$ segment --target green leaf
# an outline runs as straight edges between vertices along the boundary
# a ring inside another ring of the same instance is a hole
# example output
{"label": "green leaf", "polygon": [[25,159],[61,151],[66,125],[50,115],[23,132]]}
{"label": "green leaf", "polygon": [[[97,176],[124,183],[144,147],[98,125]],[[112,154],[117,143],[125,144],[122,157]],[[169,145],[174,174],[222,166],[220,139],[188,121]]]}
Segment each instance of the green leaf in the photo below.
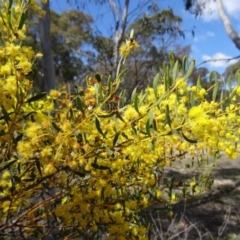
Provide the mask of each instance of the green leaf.
{"label": "green leaf", "polygon": [[190,143],[197,143],[198,141],[199,140],[190,139],[185,135],[184,134],[182,131],[182,135],[185,140]]}
{"label": "green leaf", "polygon": [[194,92],[191,92],[190,99],[191,105],[192,107],[195,106],[195,96]]}
{"label": "green leaf", "polygon": [[156,99],[158,98],[157,88],[159,81],[160,77],[160,73],[157,73],[157,74],[154,79],[153,82],[153,88]]}
{"label": "green leaf", "polygon": [[70,169],[69,168],[70,171],[77,175],[81,177],[85,177],[88,173],[89,172],[82,172]]}
{"label": "green leaf", "polygon": [[139,106],[138,100],[138,96],[139,95],[135,94],[134,105],[135,110],[140,114],[139,109],[138,105]]}
{"label": "green leaf", "polygon": [[175,117],[177,121],[178,119],[178,102],[177,98],[175,100],[174,107]]}
{"label": "green leaf", "polygon": [[95,77],[99,84],[102,80],[102,79],[100,75],[101,74],[96,73],[98,74],[95,74]]}
{"label": "green leaf", "polygon": [[28,179],[25,178],[23,179],[22,180],[22,181],[27,182],[32,182],[36,179],[32,178],[26,178]]}
{"label": "green leaf", "polygon": [[[146,231],[148,232],[148,239],[153,239],[155,236],[152,231],[148,230],[150,231]],[[157,211],[155,207],[154,210],[155,211]]]}
{"label": "green leaf", "polygon": [[166,114],[166,119],[167,123],[170,127],[171,129],[171,124],[172,122],[170,116],[169,105],[166,105],[165,116]]}
{"label": "green leaf", "polygon": [[22,164],[18,163],[18,167],[17,167],[19,175],[21,172],[21,165]]}
{"label": "green leaf", "polygon": [[232,80],[230,75],[227,80],[228,84],[228,90],[231,91],[232,87]]}
{"label": "green leaf", "polygon": [[173,78],[172,76],[173,79],[174,84],[177,78],[178,72],[178,61],[176,61],[173,68]]}
{"label": "green leaf", "polygon": [[2,38],[2,33],[0,31],[0,41],[2,45],[4,42]]}
{"label": "green leaf", "polygon": [[237,85],[240,86],[240,69],[238,70],[237,70],[235,74],[235,78],[237,82]]}
{"label": "green leaf", "polygon": [[107,150],[108,154],[109,155],[113,157],[114,157],[114,152],[111,150],[106,146],[105,149]]}
{"label": "green leaf", "polygon": [[120,133],[121,132],[117,132],[114,137],[113,141],[113,145],[114,147],[117,142],[120,134]]}
{"label": "green leaf", "polygon": [[[124,78],[124,74],[126,73],[128,69],[127,68],[123,69],[119,74],[118,77],[119,79]],[[118,86],[117,84],[116,86]]]}
{"label": "green leaf", "polygon": [[4,25],[6,26],[7,29],[8,27],[8,26],[5,21],[1,13],[0,16]]}
{"label": "green leaf", "polygon": [[22,139],[23,135],[23,133],[20,133],[17,137],[13,139],[13,142],[16,144]]}
{"label": "green leaf", "polygon": [[[223,102],[223,89],[221,92],[220,98],[220,102]],[[221,104],[221,108],[223,111],[223,104]]]}
{"label": "green leaf", "polygon": [[99,102],[99,84],[95,84],[94,86],[95,92],[96,94],[95,95],[96,103],[98,106]]}
{"label": "green leaf", "polygon": [[149,118],[146,123],[146,132],[149,137],[151,137],[151,131]]}
{"label": "green leaf", "polygon": [[194,69],[195,65],[195,60],[192,60],[188,70],[184,77],[186,79],[191,75]]}
{"label": "green leaf", "polygon": [[137,136],[137,130],[133,124],[131,125],[132,129]]}
{"label": "green leaf", "polygon": [[137,88],[134,88],[133,92],[132,90],[131,99],[131,103],[134,103],[135,97],[137,90]]}
{"label": "green leaf", "polygon": [[82,89],[78,89],[80,88],[76,85],[74,86],[75,90],[75,94],[80,96],[84,96],[84,91]]}
{"label": "green leaf", "polygon": [[22,29],[23,26],[26,20],[28,15],[28,11],[26,9],[26,11],[22,13],[20,21],[18,27],[18,29]]}
{"label": "green leaf", "polygon": [[127,97],[126,99],[126,94],[127,92],[125,88],[120,94],[119,97],[120,95],[120,101],[118,103],[118,108],[120,108],[120,106],[124,106],[126,102]]}
{"label": "green leaf", "polygon": [[95,123],[96,127],[100,134],[102,134],[104,137],[104,134],[101,128],[100,123],[100,122],[96,116],[95,119]]}
{"label": "green leaf", "polygon": [[12,29],[12,15],[10,10],[8,13],[8,21],[10,29]]}
{"label": "green leaf", "polygon": [[120,78],[119,73],[125,61],[126,60],[122,57],[121,57],[118,64],[117,69],[116,76]]}
{"label": "green leaf", "polygon": [[130,33],[130,38],[133,38],[134,36],[134,29],[132,29]]}
{"label": "green leaf", "polygon": [[150,127],[153,123],[154,118],[153,120],[154,117],[154,114],[153,109],[150,109],[148,114]]}
{"label": "green leaf", "polygon": [[28,99],[25,103],[28,103],[36,101],[40,99],[41,99],[46,96],[46,94],[48,93],[45,92],[41,93],[32,97]]}
{"label": "green leaf", "polygon": [[147,93],[146,93],[142,95],[141,93],[139,103],[140,105],[144,100],[147,95]]}
{"label": "green leaf", "polygon": [[119,112],[117,112],[115,113],[117,118],[118,118],[123,122],[125,123],[125,120],[124,120]]}
{"label": "green leaf", "polygon": [[182,62],[182,70],[185,74],[186,70],[187,60],[187,56],[184,56]]}
{"label": "green leaf", "polygon": [[103,101],[103,93],[102,84],[99,84],[98,88],[99,96],[99,100],[102,101]]}
{"label": "green leaf", "polygon": [[2,118],[6,121],[7,125],[9,121],[10,123],[11,119],[9,116],[10,115],[6,110],[2,104],[2,113],[4,118]]}
{"label": "green leaf", "polygon": [[79,96],[76,98],[76,105],[77,109],[81,111],[84,115],[85,114],[84,111],[83,105],[81,100]]}
{"label": "green leaf", "polygon": [[229,102],[236,94],[236,87],[230,94],[230,96],[228,98]]}
{"label": "green leaf", "polygon": [[73,111],[71,107],[67,113],[67,118],[71,119],[71,121],[74,117]]}
{"label": "green leaf", "polygon": [[21,183],[21,178],[17,176],[14,176],[12,177],[15,182],[17,183]]}
{"label": "green leaf", "polygon": [[41,177],[42,175],[42,174],[40,162],[38,159],[35,159],[36,166],[40,175]]}
{"label": "green leaf", "polygon": [[160,102],[162,101],[165,96],[165,94],[161,94],[163,95],[151,106],[153,108],[157,106],[159,106]]}
{"label": "green leaf", "polygon": [[27,119],[31,114],[36,113],[35,111],[31,112],[30,112],[25,115],[19,120],[17,121],[19,122],[23,120],[23,119]]}
{"label": "green leaf", "polygon": [[123,132],[122,131],[122,136],[128,140],[129,140],[128,136]]}
{"label": "green leaf", "polygon": [[110,168],[106,166],[99,165],[96,163],[92,163],[91,166],[96,169],[103,170],[110,170]]}
{"label": "green leaf", "polygon": [[55,122],[52,122],[52,125],[54,129],[58,132],[62,131],[61,130],[56,124]]}
{"label": "green leaf", "polygon": [[108,90],[109,96],[112,92],[112,81],[111,76],[109,76],[108,81]]}
{"label": "green leaf", "polygon": [[157,120],[153,119],[153,128],[156,132],[157,130],[157,126],[156,121]]}
{"label": "green leaf", "polygon": [[13,0],[8,0],[8,4],[9,2],[8,7],[8,12],[10,10],[12,6]]}
{"label": "green leaf", "polygon": [[218,81],[218,77],[216,72],[214,71],[210,73],[209,77],[209,81],[211,85],[216,82]]}
{"label": "green leaf", "polygon": [[165,90],[166,91],[168,91],[170,89],[171,85],[171,81],[169,73],[169,68],[167,65],[166,70],[166,72],[164,80]]}
{"label": "green leaf", "polygon": [[201,79],[199,75],[197,82],[197,87],[196,85],[198,92],[201,88]]}
{"label": "green leaf", "polygon": [[213,90],[212,97],[212,101],[215,101],[216,99],[217,94],[219,87],[219,82],[216,82],[214,87]]}
{"label": "green leaf", "polygon": [[17,159],[14,160],[10,161],[5,165],[5,166],[0,169],[0,173],[1,172],[6,169],[10,169],[8,168],[15,163],[16,161],[17,163]]}

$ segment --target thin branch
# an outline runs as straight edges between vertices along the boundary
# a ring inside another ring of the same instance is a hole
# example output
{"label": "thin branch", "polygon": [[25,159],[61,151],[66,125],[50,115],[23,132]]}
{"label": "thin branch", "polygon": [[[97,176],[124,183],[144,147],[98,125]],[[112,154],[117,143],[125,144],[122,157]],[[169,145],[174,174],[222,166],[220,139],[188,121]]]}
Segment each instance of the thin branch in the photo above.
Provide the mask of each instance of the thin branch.
{"label": "thin branch", "polygon": [[38,203],[26,211],[24,212],[15,219],[14,222],[9,225],[8,224],[1,226],[0,231],[3,231],[5,229],[10,228],[17,225],[19,221],[23,218],[28,214],[32,213],[33,212],[37,209],[41,207],[41,206],[54,200],[56,200],[63,197],[65,193],[59,192],[58,193],[51,197],[49,197],[49,198]]}
{"label": "thin branch", "polygon": [[228,211],[224,218],[224,221],[222,225],[219,229],[218,232],[218,236],[221,237],[222,237],[223,232],[224,232],[227,225],[228,225],[231,213],[231,207],[229,207]]}
{"label": "thin branch", "polygon": [[121,41],[125,32],[127,20],[128,13],[129,3],[130,0],[126,0],[124,6],[123,14],[122,19],[121,30],[119,34],[119,41]]}
{"label": "thin branch", "polygon": [[225,28],[226,32],[230,38],[234,43],[236,47],[240,50],[240,38],[238,34],[233,27],[231,22],[229,18],[224,9],[223,5],[222,0],[217,0],[217,7],[219,16],[223,23]]}
{"label": "thin branch", "polygon": [[117,31],[119,26],[119,24],[120,14],[118,9],[114,1],[115,0],[109,0],[109,3],[113,11],[112,12],[116,23],[115,24],[115,31]]}
{"label": "thin branch", "polygon": [[225,58],[211,59],[203,61],[199,64],[195,66],[197,67],[205,63],[211,62],[224,61],[228,62],[235,59],[239,59],[240,57],[240,55],[230,58]]}

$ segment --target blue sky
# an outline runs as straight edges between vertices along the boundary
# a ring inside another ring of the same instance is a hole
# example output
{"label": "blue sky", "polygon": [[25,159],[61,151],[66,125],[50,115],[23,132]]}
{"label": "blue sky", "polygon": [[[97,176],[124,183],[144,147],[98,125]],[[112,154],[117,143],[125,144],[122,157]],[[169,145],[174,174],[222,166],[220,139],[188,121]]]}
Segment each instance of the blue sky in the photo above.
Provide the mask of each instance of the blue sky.
{"label": "blue sky", "polygon": [[[183,0],[157,0],[161,8],[169,7],[173,9],[174,13],[182,17],[183,21],[181,26],[186,32],[185,39],[179,40],[182,45],[191,44],[192,48],[191,55],[192,58],[196,59],[198,66],[202,61],[210,59],[221,59],[234,57],[239,55],[240,53],[226,33],[223,25],[217,14],[215,0],[208,0],[211,2],[201,18],[197,18],[184,10],[184,5]],[[110,10],[105,7],[96,6],[93,2],[95,1],[89,1],[86,5],[84,11],[96,17],[98,21],[97,27],[106,35],[110,36],[111,32],[110,25],[111,27],[112,16]],[[240,33],[240,4],[239,0],[223,0],[226,11],[230,18],[236,31]],[[220,74],[223,73],[227,66],[237,61],[236,59],[229,62],[223,61],[209,62],[201,65],[202,67],[206,67],[210,70],[217,70]],[[51,0],[51,4],[52,8],[59,12],[73,8],[73,5],[67,5],[65,0]],[[192,36],[191,31],[194,27],[195,37]],[[135,1],[132,0],[132,8]],[[99,17],[100,13],[104,17]]]}
{"label": "blue sky", "polygon": [[[202,17],[197,19],[189,13],[185,12],[183,8],[182,1],[174,0],[170,0],[168,3],[173,2],[180,5],[175,5],[174,9],[176,13],[180,15],[183,19],[183,28],[187,29],[191,27],[191,26],[195,26],[195,35],[194,39],[189,33],[185,41],[182,42],[192,44],[192,51],[191,53],[192,57],[196,59],[198,64],[205,60],[212,59],[222,59],[234,57],[240,55],[239,51],[231,40],[226,33],[223,24],[219,18],[216,9],[216,3],[212,1]],[[239,0],[223,0],[223,2],[225,9],[231,20],[234,28],[238,33],[240,30],[240,21],[239,17],[240,11],[240,4]],[[223,73],[227,66],[237,61],[238,60],[233,60],[229,62],[223,61],[210,62],[202,65],[205,66],[211,70],[215,70],[219,72],[219,73]]]}

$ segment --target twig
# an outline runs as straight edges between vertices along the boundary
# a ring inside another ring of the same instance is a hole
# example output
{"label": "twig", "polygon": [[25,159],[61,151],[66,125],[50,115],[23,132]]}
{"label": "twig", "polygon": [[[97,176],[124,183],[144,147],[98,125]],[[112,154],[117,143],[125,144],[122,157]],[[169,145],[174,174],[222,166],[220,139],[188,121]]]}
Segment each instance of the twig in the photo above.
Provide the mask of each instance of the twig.
{"label": "twig", "polygon": [[46,200],[40,202],[34,206],[30,208],[30,209],[23,213],[17,218],[16,219],[12,224],[8,225],[8,224],[1,227],[0,230],[1,231],[5,230],[3,229],[12,228],[14,226],[18,225],[18,222],[24,217],[28,214],[30,214],[30,213],[35,211],[37,209],[43,205],[45,205],[45,204],[54,200],[56,200],[63,197],[64,195],[64,194],[60,192],[55,195],[46,199]]}
{"label": "twig", "polygon": [[199,64],[195,66],[197,67],[205,63],[211,62],[224,61],[228,62],[235,59],[239,59],[240,57],[240,55],[230,58],[225,58],[211,59],[203,61]]}
{"label": "twig", "polygon": [[218,238],[221,237],[229,221],[230,216],[231,212],[231,208],[230,206],[227,213],[224,217],[224,221],[222,225],[219,229],[218,232]]}

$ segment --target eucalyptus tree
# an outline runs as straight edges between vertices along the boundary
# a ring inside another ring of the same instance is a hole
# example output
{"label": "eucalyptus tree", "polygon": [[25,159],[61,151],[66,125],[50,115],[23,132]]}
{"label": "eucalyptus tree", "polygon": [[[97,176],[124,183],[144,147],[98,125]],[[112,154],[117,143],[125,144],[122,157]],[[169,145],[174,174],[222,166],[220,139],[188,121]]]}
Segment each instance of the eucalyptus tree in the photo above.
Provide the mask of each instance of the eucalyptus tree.
{"label": "eucalyptus tree", "polygon": [[[159,7],[160,4],[153,0],[126,0],[122,1],[112,0],[93,0],[88,2],[80,0],[67,1],[75,6],[84,10],[91,9],[90,4],[96,4],[98,8],[98,13],[95,13],[93,17],[94,48],[96,49],[96,56],[99,61],[97,65],[106,70],[110,75],[115,76],[117,65],[120,57],[119,54],[119,50],[122,43],[127,39],[132,28],[134,29],[136,38],[140,43],[142,47],[142,59],[145,59],[146,51],[145,41],[148,41],[148,52],[151,48],[153,53],[156,46],[157,51],[162,53],[164,48],[166,50],[166,44],[169,48],[169,42],[175,41],[178,36],[183,36],[183,32],[180,27],[181,21],[182,21],[180,17],[175,15],[170,9],[163,9]],[[99,21],[104,23],[104,29],[99,26]],[[162,40],[160,41],[156,40],[157,38]],[[105,17],[105,20],[100,19]],[[165,37],[172,38],[167,40],[168,39]]]}
{"label": "eucalyptus tree", "polygon": [[[175,50],[178,37],[184,37],[184,32],[181,28],[182,18],[175,15],[171,9],[162,9],[152,0],[148,1],[144,0],[133,1],[133,0],[118,1],[114,0],[91,1],[87,2],[86,1],[76,0],[78,9],[56,13],[53,9],[51,10],[50,33],[55,69],[56,79],[58,83],[71,82],[75,84],[82,85],[85,78],[84,75],[100,72],[106,76],[110,75],[115,78],[117,65],[120,58],[119,51],[121,45],[129,36],[131,29],[135,29],[135,37],[141,46],[128,60],[128,72],[125,86],[131,89],[136,86],[142,88],[148,85],[150,80],[159,70],[162,64],[167,58],[167,53],[171,50]],[[99,26],[99,19],[101,19],[101,8],[108,12],[108,17],[107,24],[104,28]],[[94,2],[100,11],[91,15],[84,10]],[[183,47],[183,51],[188,54],[191,49]],[[35,42],[39,42],[37,36]]]}
{"label": "eucalyptus tree", "polygon": [[48,0],[44,2],[43,1],[39,1],[39,3],[44,11],[45,11],[45,14],[39,18],[39,37],[41,46],[41,50],[43,55],[42,60],[42,65],[44,77],[44,91],[48,92],[52,89],[55,88],[56,83],[55,78],[55,72],[53,58],[52,51],[52,47],[50,35],[50,5],[49,0]]}
{"label": "eucalyptus tree", "polygon": [[127,33],[132,29],[134,29],[136,38],[139,43],[141,47],[129,58],[129,62],[132,61],[132,63],[128,65],[131,66],[131,73],[128,74],[128,83],[130,80],[133,82],[133,86],[137,86],[141,89],[149,85],[154,76],[159,71],[161,67],[164,62],[168,61],[168,53],[172,51],[175,52],[178,45],[179,54],[182,50],[185,54],[189,54],[190,50],[190,46],[185,48],[176,44],[179,37],[184,37],[184,32],[181,28],[181,24],[182,20],[180,16],[175,15],[171,9],[159,9],[156,5],[153,9],[152,7],[149,12],[129,25]]}
{"label": "eucalyptus tree", "polygon": [[238,33],[234,27],[228,15],[227,14],[223,4],[223,0],[184,0],[186,10],[190,11],[196,15],[197,16],[198,16],[204,13],[203,12],[208,6],[212,1],[216,2],[216,5],[219,17],[221,20],[224,26],[225,30],[227,34],[234,44],[235,44],[236,48],[240,50],[240,37]]}
{"label": "eucalyptus tree", "polygon": [[[49,15],[51,15],[51,19],[47,17],[47,22],[49,22],[48,33],[44,34],[46,22],[42,23],[45,20],[41,17],[40,19],[34,12],[30,11],[27,23],[28,26],[27,31],[27,37],[24,44],[32,46],[36,51],[42,51],[43,57],[41,62],[36,62],[35,67],[36,78],[34,82],[36,87],[41,90],[49,91],[51,89],[55,88],[55,85],[72,82],[82,78],[92,69],[88,63],[89,55],[93,54],[83,50],[83,46],[87,45],[91,40],[91,26],[92,19],[90,15],[87,15],[80,11],[75,10],[67,11],[60,13],[50,10]],[[45,71],[54,75],[55,83],[52,82],[53,77],[46,77],[47,75]],[[49,34],[49,39],[47,40],[47,34]],[[53,63],[49,63],[50,59]],[[42,16],[46,18],[46,15]]]}
{"label": "eucalyptus tree", "polygon": [[235,77],[236,72],[240,69],[240,61],[237,61],[236,63],[229,65],[226,69],[224,73],[225,78],[227,78],[234,79]]}
{"label": "eucalyptus tree", "polygon": [[86,14],[81,11],[75,10],[71,10],[58,13],[52,11],[51,30],[51,39],[53,46],[54,59],[56,71],[57,78],[59,83],[70,82],[81,80],[87,72],[87,71],[91,71],[91,66],[88,62],[91,55],[90,51],[85,48],[90,44],[92,40],[91,33],[91,27],[92,17]]}

